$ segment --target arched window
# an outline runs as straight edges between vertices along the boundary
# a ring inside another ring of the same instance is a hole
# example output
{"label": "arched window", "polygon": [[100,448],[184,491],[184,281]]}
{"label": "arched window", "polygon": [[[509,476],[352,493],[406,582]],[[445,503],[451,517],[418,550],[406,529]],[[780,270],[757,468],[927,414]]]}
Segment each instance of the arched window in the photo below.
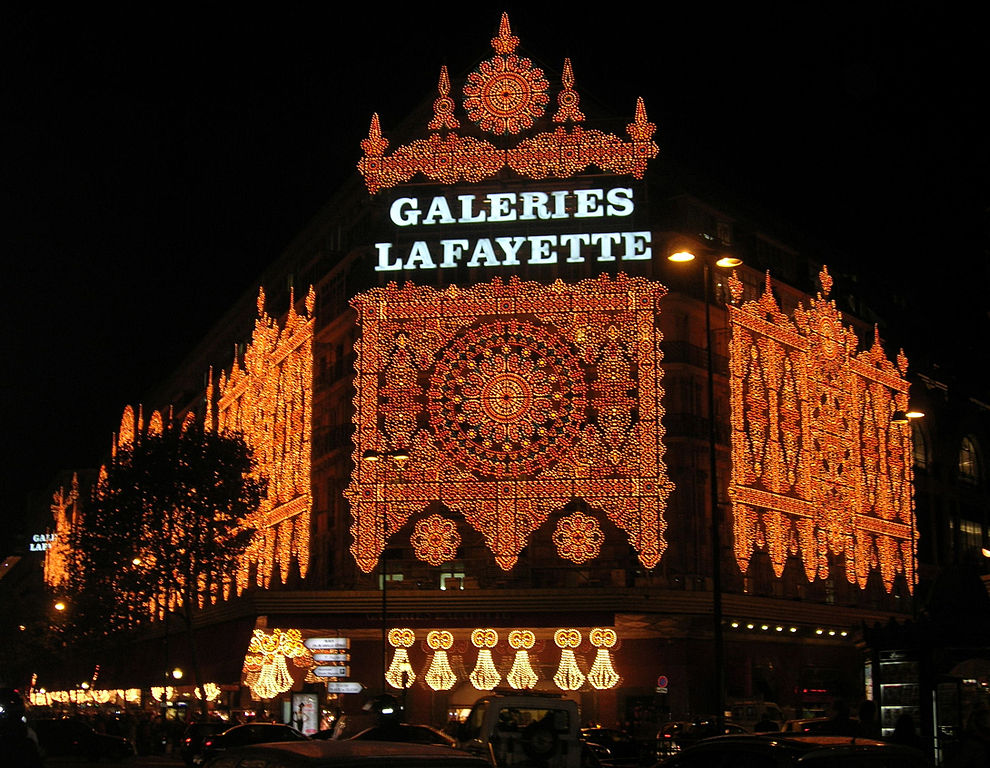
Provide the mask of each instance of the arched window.
{"label": "arched window", "polygon": [[960,479],[972,483],[976,483],[979,479],[979,466],[977,448],[975,441],[971,436],[965,436],[962,441],[959,454],[958,469]]}

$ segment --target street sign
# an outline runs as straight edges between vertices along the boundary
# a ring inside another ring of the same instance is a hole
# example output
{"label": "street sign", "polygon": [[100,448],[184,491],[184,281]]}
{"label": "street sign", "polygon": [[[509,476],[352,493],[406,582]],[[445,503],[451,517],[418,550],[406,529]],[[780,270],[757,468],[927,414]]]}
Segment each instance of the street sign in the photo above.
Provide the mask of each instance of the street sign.
{"label": "street sign", "polygon": [[312,655],[314,661],[324,663],[339,664],[343,664],[350,661],[350,656],[348,653],[340,652],[314,652]]}
{"label": "street sign", "polygon": [[363,685],[358,682],[326,682],[326,688],[328,693],[351,694],[361,693],[363,689]]}
{"label": "street sign", "polygon": [[349,676],[349,666],[334,666],[325,665],[321,666],[318,666],[313,669],[313,674],[318,677],[334,677],[336,678]]}
{"label": "street sign", "polygon": [[350,646],[350,639],[343,637],[315,637],[308,638],[303,641],[306,648],[312,651],[321,650],[347,650]]}

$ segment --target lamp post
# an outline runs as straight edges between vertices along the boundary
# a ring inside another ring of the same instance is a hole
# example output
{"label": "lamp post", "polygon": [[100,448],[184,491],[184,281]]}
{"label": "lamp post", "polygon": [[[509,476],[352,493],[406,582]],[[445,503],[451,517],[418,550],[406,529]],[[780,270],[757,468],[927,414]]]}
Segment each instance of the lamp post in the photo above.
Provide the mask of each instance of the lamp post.
{"label": "lamp post", "polygon": [[[387,692],[387,681],[386,676],[388,667],[387,656],[388,644],[387,640],[388,630],[387,624],[388,606],[387,598],[388,580],[387,549],[387,515],[383,509],[381,515],[382,550],[379,560],[379,573],[381,584],[381,669],[382,694]],[[397,471],[400,471],[410,456],[407,450],[399,449],[382,452],[372,449],[362,452],[362,461],[371,464],[380,463],[384,460],[395,465]]]}
{"label": "lamp post", "polygon": [[[714,703],[717,732],[722,733],[724,729],[725,697],[725,659],[723,619],[721,564],[721,514],[718,496],[717,467],[717,430],[715,418],[714,369],[710,306],[711,302],[712,253],[706,252],[702,254],[703,277],[703,297],[705,317],[705,328],[707,395],[709,430],[709,488],[711,512],[711,558],[714,672]],[[733,268],[741,265],[743,260],[730,256],[722,256],[713,263],[720,268]],[[673,262],[689,262],[697,258],[692,251],[682,250],[672,254],[667,258]]]}

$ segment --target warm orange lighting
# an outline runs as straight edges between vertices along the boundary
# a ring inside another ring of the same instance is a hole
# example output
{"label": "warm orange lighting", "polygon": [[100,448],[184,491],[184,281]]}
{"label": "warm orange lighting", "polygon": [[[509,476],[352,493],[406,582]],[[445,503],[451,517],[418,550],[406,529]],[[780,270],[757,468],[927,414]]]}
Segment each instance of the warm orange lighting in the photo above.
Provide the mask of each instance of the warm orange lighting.
{"label": "warm orange lighting", "polygon": [[74,473],[70,489],[67,494],[64,488],[60,488],[53,496],[50,508],[54,520],[55,536],[45,553],[44,566],[44,581],[50,588],[57,589],[68,581],[73,556],[71,544],[74,526],[81,521],[79,483],[78,478]]}
{"label": "warm orange lighting", "polygon": [[471,642],[478,649],[478,656],[474,670],[470,673],[469,678],[473,686],[479,690],[493,690],[501,680],[501,675],[495,667],[491,649],[495,647],[498,641],[498,632],[493,629],[488,628],[484,629],[475,629],[471,635]]}
{"label": "warm orange lighting", "polygon": [[668,260],[674,262],[681,263],[693,261],[695,259],[695,255],[689,251],[678,251],[668,255]]}
{"label": "warm orange lighting", "polygon": [[291,659],[294,666],[302,668],[310,668],[312,657],[302,642],[301,631],[297,629],[282,630],[273,628],[270,632],[263,629],[255,629],[243,662],[244,684],[250,688],[254,697],[261,699],[270,699],[289,690],[294,682],[286,664],[286,659]]}
{"label": "warm orange lighting", "polygon": [[[648,120],[642,99],[637,100],[634,121],[627,126],[628,143],[613,134],[581,127],[584,117],[574,85],[573,68],[569,59],[564,64],[555,122],[571,124],[533,135],[507,148],[473,136],[459,136],[455,131],[459,128],[446,67],[441,69],[428,138],[415,140],[386,155],[388,141],[383,137],[378,114],[372,117],[368,137],[360,142],[364,155],[357,165],[371,194],[408,181],[419,175],[439,183],[476,182],[493,177],[507,168],[532,179],[568,178],[593,166],[606,173],[629,174],[642,179],[648,161],[656,157],[659,149],[652,139],[657,127]],[[550,100],[543,71],[515,53],[519,40],[511,34],[508,17],[503,13],[498,36],[491,41],[496,55],[482,62],[465,82],[463,107],[468,119],[483,131],[501,137],[531,129],[536,121],[543,117]]]}
{"label": "warm orange lighting", "polygon": [[736,257],[724,256],[716,260],[715,265],[721,268],[727,269],[739,267],[743,264],[743,261]]}
{"label": "warm orange lighting", "polygon": [[[258,511],[245,521],[257,534],[243,557],[234,581],[238,594],[248,587],[249,572],[254,565],[257,586],[268,587],[276,573],[286,582],[294,558],[301,576],[306,576],[310,559],[309,542],[311,508],[312,343],[315,294],[311,287],[305,302],[306,315],[297,314],[293,294],[285,323],[282,328],[266,313],[264,292],[260,290],[257,303],[258,314],[251,342],[241,360],[235,360],[230,372],[221,373],[216,404],[217,428],[241,432],[254,454],[257,474],[268,481],[267,494]],[[212,401],[212,379],[206,399]]]}
{"label": "warm orange lighting", "polygon": [[60,600],[55,602],[53,606],[55,610],[61,612],[65,610],[67,606],[65,602]]}
{"label": "warm orange lighting", "polygon": [[[904,573],[909,591],[914,589],[914,547],[917,536],[913,512],[911,430],[891,429],[891,413],[906,411],[908,397],[907,360],[901,352],[895,364],[888,360],[876,334],[871,348],[857,353],[858,340],[853,330],[844,326],[834,301],[828,300],[832,279],[824,269],[820,276],[823,289],[808,309],[799,306],[790,319],[781,312],[771,292],[769,275],[762,298],[729,309],[733,334],[730,346],[732,421],[732,501],[736,561],[745,572],[756,549],[768,551],[775,575],[781,576],[789,556],[800,557],[808,581],[828,578],[833,558],[843,556],[846,580],[865,588],[870,573],[878,570],[886,591],[891,592],[896,573]],[[736,302],[741,295],[741,283],[733,278],[728,282]]]}
{"label": "warm orange lighting", "polygon": [[907,418],[912,420],[917,419],[923,418],[925,415],[923,411],[913,409],[912,410],[908,410],[906,414]]}
{"label": "warm orange lighting", "polygon": [[[354,473],[345,494],[352,508],[352,555],[365,573],[372,572],[389,536],[438,502],[459,516],[456,522],[437,516],[417,519],[413,541],[417,556],[434,565],[452,558],[458,544],[461,519],[482,534],[501,569],[511,570],[531,533],[578,497],[625,532],[645,568],[655,567],[666,547],[664,511],[672,487],[663,460],[661,334],[656,326],[663,286],[620,274],[569,285],[559,281],[550,286],[514,279],[440,290],[410,284],[373,289],[353,300],[362,334],[357,344]],[[595,515],[574,512],[560,520],[554,539],[561,556],[578,563],[596,557],[604,537]],[[403,464],[361,461],[370,452],[383,454],[403,446],[410,456]]]}

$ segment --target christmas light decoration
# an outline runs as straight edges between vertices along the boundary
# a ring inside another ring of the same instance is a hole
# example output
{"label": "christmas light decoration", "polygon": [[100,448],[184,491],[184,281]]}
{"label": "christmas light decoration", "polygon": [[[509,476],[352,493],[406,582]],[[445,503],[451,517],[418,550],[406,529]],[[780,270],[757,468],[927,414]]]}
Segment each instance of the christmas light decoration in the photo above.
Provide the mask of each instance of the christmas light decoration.
{"label": "christmas light decoration", "polygon": [[508,641],[511,648],[515,650],[515,654],[512,666],[505,678],[512,688],[519,690],[530,689],[534,687],[538,681],[538,677],[532,667],[529,652],[535,644],[535,636],[533,632],[528,630],[511,630],[508,636]]}
{"label": "christmas light decoration", "polygon": [[461,538],[454,522],[439,515],[432,515],[417,522],[411,539],[416,557],[434,566],[438,566],[447,561],[454,559],[457,549],[461,542]]}
{"label": "christmas light decoration", "polygon": [[55,526],[54,537],[45,553],[44,566],[44,581],[50,588],[57,589],[67,583],[69,577],[72,558],[72,540],[73,526],[81,519],[80,506],[79,481],[77,475],[73,474],[69,492],[60,487],[53,497],[50,509]]}
{"label": "christmas light decoration", "polygon": [[561,655],[557,670],[553,676],[553,680],[561,690],[569,691],[576,690],[582,686],[585,680],[585,676],[578,667],[574,651],[581,643],[581,632],[576,629],[558,629],[554,634],[554,641],[561,650]]}
{"label": "christmas light decoration", "polygon": [[[642,99],[638,99],[634,122],[626,128],[631,141],[625,142],[616,135],[575,125],[537,134],[509,148],[500,148],[482,139],[455,134],[461,123],[456,118],[446,66],[441,70],[428,139],[417,139],[387,155],[388,141],[383,137],[378,114],[372,116],[368,137],[360,142],[364,155],[357,165],[371,194],[421,176],[440,183],[475,182],[494,176],[507,167],[528,178],[568,178],[594,165],[604,172],[642,177],[648,161],[656,157],[659,149],[652,139],[657,127],[648,121]],[[542,117],[549,102],[549,85],[542,70],[514,52],[520,41],[511,32],[507,14],[502,15],[498,36],[491,41],[497,55],[481,63],[476,71],[470,73],[464,87],[464,108],[468,119],[485,131],[501,137],[533,128],[534,120]],[[565,59],[555,123],[581,123],[585,118],[579,107],[571,61]]]}
{"label": "christmas light decoration", "polygon": [[[258,532],[243,558],[234,580],[238,594],[248,587],[249,569],[255,565],[257,586],[266,587],[277,572],[284,584],[294,557],[303,578],[308,572],[311,495],[312,353],[314,293],[311,287],[305,301],[306,315],[297,314],[293,294],[285,323],[282,328],[266,313],[264,291],[259,291],[257,303],[258,314],[251,342],[240,361],[235,360],[230,372],[221,372],[216,411],[219,430],[239,430],[253,451],[258,475],[268,481],[267,495],[257,512],[245,522]],[[209,389],[212,395],[212,371]]]}
{"label": "christmas light decoration", "polygon": [[426,683],[435,691],[448,690],[456,684],[457,678],[449,663],[448,652],[453,644],[453,636],[451,632],[443,630],[439,631],[435,630],[429,632],[427,636],[427,645],[434,653],[430,666],[424,678]]}
{"label": "christmas light decoration", "polygon": [[416,676],[409,660],[407,649],[412,646],[415,641],[415,635],[412,629],[404,628],[394,628],[388,631],[387,638],[389,643],[395,650],[392,661],[385,675],[386,680],[390,686],[399,689],[408,688],[415,682]]}
{"label": "christmas light decoration", "polygon": [[598,556],[604,537],[603,533],[597,520],[593,517],[577,512],[560,519],[552,538],[560,557],[579,564],[586,562]]}
{"label": "christmas light decoration", "polygon": [[303,644],[300,630],[296,629],[283,630],[274,629],[270,632],[260,629],[255,629],[244,660],[244,674],[245,684],[251,689],[253,696],[262,699],[270,699],[291,689],[294,682],[286,664],[286,659],[291,659],[296,667],[308,667],[311,663],[311,656]]}
{"label": "christmas light decoration", "polygon": [[497,645],[498,639],[498,634],[496,630],[489,628],[472,630],[471,641],[474,646],[479,649],[475,667],[469,676],[470,681],[477,690],[493,690],[501,680],[501,675],[495,667],[491,649]]}
{"label": "christmas light decoration", "polygon": [[[222,693],[221,688],[216,683],[210,682],[205,682],[203,687],[207,701],[215,701],[219,699]],[[198,686],[195,689],[195,695],[197,699],[202,699],[202,695]]]}
{"label": "christmas light decoration", "polygon": [[617,636],[614,629],[597,627],[592,629],[589,635],[589,642],[597,649],[596,656],[588,675],[588,682],[595,688],[601,690],[613,688],[619,683],[620,677],[614,669],[610,653],[610,649],[614,647],[617,641]]}
{"label": "christmas light decoration", "polygon": [[[829,300],[832,279],[824,268],[820,275],[822,290],[806,309],[800,305],[791,319],[781,312],[771,290],[769,273],[763,295],[757,300],[729,308],[731,324],[730,369],[732,415],[732,502],[735,556],[740,570],[746,571],[755,550],[767,551],[775,574],[781,577],[788,557],[799,556],[808,582],[830,576],[830,557],[844,557],[846,580],[865,588],[870,572],[878,570],[886,591],[892,591],[896,573],[904,573],[909,591],[915,586],[913,549],[917,538],[913,505],[911,428],[890,423],[894,411],[908,409],[907,359],[900,352],[896,365],[888,360],[876,333],[871,348],[857,353],[858,340],[853,330],[844,326],[834,301]],[[737,303],[741,294],[741,282],[733,278],[729,286]]]}
{"label": "christmas light decoration", "polygon": [[[514,279],[440,290],[410,284],[374,289],[352,300],[362,332],[356,346],[354,473],[345,494],[352,508],[352,553],[363,572],[372,572],[388,538],[414,516],[439,501],[482,534],[501,569],[512,569],[531,532],[578,497],[626,532],[644,567],[654,568],[666,547],[664,511],[672,487],[663,460],[661,335],[656,326],[660,300],[667,291],[657,283],[621,275],[603,276],[572,285],[558,281],[549,286]],[[597,534],[589,528],[578,547],[576,534],[561,534],[558,545],[573,556],[590,557]],[[403,462],[361,461],[364,454],[382,455],[398,449],[409,455]],[[437,523],[420,528],[418,552],[426,552],[424,533]]]}
{"label": "christmas light decoration", "polygon": [[150,691],[152,698],[161,703],[172,700],[175,694],[175,688],[172,686],[151,686]]}

